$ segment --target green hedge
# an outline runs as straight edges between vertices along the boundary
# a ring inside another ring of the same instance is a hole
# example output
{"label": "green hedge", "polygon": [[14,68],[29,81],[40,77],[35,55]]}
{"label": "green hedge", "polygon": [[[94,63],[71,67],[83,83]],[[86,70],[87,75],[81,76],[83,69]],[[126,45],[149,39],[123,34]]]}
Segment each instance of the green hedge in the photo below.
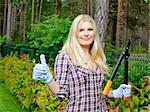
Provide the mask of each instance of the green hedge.
{"label": "green hedge", "polygon": [[57,111],[57,106],[59,103],[52,95],[52,94],[49,90],[47,85],[46,85],[42,82],[37,82],[32,79],[32,70],[35,63],[35,62],[33,59],[32,61],[28,59],[28,56],[24,55],[20,56],[22,57],[11,56],[7,56],[4,58],[0,58],[0,77],[5,83],[10,92],[11,93],[15,95],[23,108],[24,108],[31,112],[53,112]]}
{"label": "green hedge", "polygon": [[[30,60],[27,55],[22,55],[22,56],[18,58],[17,56],[5,56],[4,58],[0,57],[0,77],[5,83],[7,87],[10,91],[10,93],[14,94],[18,99],[23,108],[30,112],[57,112],[59,108],[58,109],[60,102],[56,99],[54,98],[52,94],[49,90],[47,85],[43,83],[45,82],[39,81],[37,82],[32,79],[32,71],[33,67],[35,64],[35,60]],[[117,101],[112,100],[112,99],[108,101],[108,104],[110,108],[116,107],[118,105],[121,111],[129,112],[135,110],[142,112],[142,110],[148,105],[150,98],[150,87],[149,82],[150,78],[149,76],[145,77],[143,75],[132,74],[133,76],[135,75],[135,79],[136,80],[132,79],[132,85],[133,89],[132,96],[127,103],[123,100]],[[114,79],[113,84],[113,86],[118,84]],[[121,80],[122,78],[118,76],[116,80]],[[137,79],[140,79],[140,77],[142,82],[138,83]],[[135,63],[133,63],[133,66],[135,66]],[[118,71],[118,72],[122,71],[122,69]],[[137,85],[141,85],[138,88]],[[144,72],[142,71],[141,70],[141,74]],[[125,111],[127,109],[130,111]],[[130,74],[130,70],[129,68],[129,72]],[[64,103],[62,107],[64,107]],[[138,64],[137,62],[136,65]]]}

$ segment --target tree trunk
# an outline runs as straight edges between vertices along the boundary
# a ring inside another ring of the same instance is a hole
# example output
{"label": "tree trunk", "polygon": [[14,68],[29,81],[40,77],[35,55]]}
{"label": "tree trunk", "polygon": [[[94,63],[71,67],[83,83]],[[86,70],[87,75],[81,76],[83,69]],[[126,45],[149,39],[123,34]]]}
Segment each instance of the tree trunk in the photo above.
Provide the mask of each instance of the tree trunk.
{"label": "tree trunk", "polygon": [[5,35],[6,33],[6,29],[7,23],[6,25],[7,15],[7,5],[8,7],[7,3],[8,4],[7,0],[5,0],[4,15],[3,20],[3,26],[2,30],[3,28],[2,35]]}
{"label": "tree trunk", "polygon": [[87,14],[90,15],[90,0],[87,0]]}
{"label": "tree trunk", "polygon": [[2,20],[0,18],[0,36],[2,36]]}
{"label": "tree trunk", "polygon": [[93,7],[94,5],[93,0],[89,0],[89,15],[94,18],[94,12]]}
{"label": "tree trunk", "polygon": [[124,12],[124,18],[125,16],[124,21],[125,22],[124,25],[125,26],[124,33],[125,33],[124,36],[124,45],[125,45],[128,38],[128,20],[127,22],[128,18],[128,10],[129,4],[128,0],[126,0],[124,1],[125,5]]}
{"label": "tree trunk", "polygon": [[72,15],[73,11],[73,1],[71,0],[67,0],[68,4],[68,8],[70,12],[70,15]]}
{"label": "tree trunk", "polygon": [[[6,5],[1,5],[0,10],[0,36],[2,36],[2,28],[3,26],[2,25],[4,16],[3,11],[4,13],[4,6]],[[4,4],[4,0],[1,0],[0,3],[0,4]]]}
{"label": "tree trunk", "polygon": [[[150,55],[150,14],[148,16],[148,29],[147,27],[148,31],[148,38],[147,36],[148,40],[148,52]],[[150,4],[149,2],[148,9],[150,13],[150,5]]]}
{"label": "tree trunk", "polygon": [[26,38],[27,26],[27,19],[28,13],[27,15],[28,7],[28,0],[25,0],[25,4],[24,13],[24,24],[23,37],[23,42],[25,43]]}
{"label": "tree trunk", "polygon": [[39,16],[39,23],[41,20],[42,12],[43,4],[43,0],[40,1],[40,5]]}
{"label": "tree trunk", "polygon": [[17,9],[15,5],[13,7],[13,30],[12,35],[16,34],[15,33],[16,28],[15,30],[16,27],[16,23],[17,13]]}
{"label": "tree trunk", "polygon": [[21,38],[22,41],[23,35],[23,3],[24,2],[20,1],[20,17],[19,30],[19,34]]}
{"label": "tree trunk", "polygon": [[117,53],[120,46],[121,30],[120,32],[121,29],[122,17],[122,10],[123,12],[122,5],[123,5],[122,2],[123,4],[122,0],[118,0],[118,8],[117,19],[116,32],[116,49]]}
{"label": "tree trunk", "polygon": [[11,27],[10,32],[12,33],[10,33],[13,38],[13,31],[14,33],[13,29],[14,31],[14,25],[13,21],[14,15],[14,6],[12,4],[11,13],[11,19],[12,17],[11,22],[11,26],[10,24]]}
{"label": "tree trunk", "polygon": [[39,0],[36,0],[36,18],[35,16],[36,21],[38,21],[38,17],[39,13],[38,15],[39,9]]}
{"label": "tree trunk", "polygon": [[34,19],[34,0],[32,0],[32,11],[31,24],[31,31],[33,31]]}
{"label": "tree trunk", "polygon": [[7,20],[7,31],[6,36],[7,34],[7,40],[9,41],[10,40],[11,32],[11,11],[12,5],[11,4],[11,0],[8,0],[8,7]]}
{"label": "tree trunk", "polygon": [[62,3],[61,5],[61,0],[56,0],[56,14],[58,14],[59,15],[61,11],[61,7]]}
{"label": "tree trunk", "polygon": [[98,31],[103,48],[105,45],[105,36],[107,27],[108,19],[108,12],[109,8],[108,10],[109,6],[109,0],[96,0],[95,6],[96,4],[94,18],[96,22]]}

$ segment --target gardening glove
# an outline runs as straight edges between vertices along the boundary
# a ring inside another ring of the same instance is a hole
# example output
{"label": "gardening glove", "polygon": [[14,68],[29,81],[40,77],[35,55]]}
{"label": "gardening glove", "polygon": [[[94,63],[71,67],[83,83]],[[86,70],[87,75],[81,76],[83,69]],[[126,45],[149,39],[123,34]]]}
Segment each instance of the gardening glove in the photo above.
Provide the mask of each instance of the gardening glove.
{"label": "gardening glove", "polygon": [[33,69],[33,79],[38,81],[39,80],[44,80],[45,83],[49,84],[53,79],[52,75],[46,62],[45,55],[43,54],[41,54],[40,57],[41,64],[36,64]]}
{"label": "gardening glove", "polygon": [[122,98],[123,96],[127,97],[131,96],[131,85],[121,84],[118,89],[114,90],[113,90],[112,94],[113,93],[114,98]]}
{"label": "gardening glove", "polygon": [[131,92],[132,86],[128,84],[129,85],[123,84],[126,86],[124,87],[123,88],[123,96],[128,97],[132,96],[131,95]]}

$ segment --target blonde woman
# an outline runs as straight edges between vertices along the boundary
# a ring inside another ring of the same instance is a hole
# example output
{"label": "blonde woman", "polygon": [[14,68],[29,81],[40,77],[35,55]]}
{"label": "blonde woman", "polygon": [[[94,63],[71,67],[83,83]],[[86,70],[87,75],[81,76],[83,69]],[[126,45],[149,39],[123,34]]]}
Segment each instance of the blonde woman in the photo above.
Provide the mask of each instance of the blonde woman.
{"label": "blonde woman", "polygon": [[[61,100],[65,97],[67,97],[65,112],[107,112],[108,110],[105,99],[103,98],[102,91],[102,86],[107,69],[106,61],[104,53],[100,44],[99,38],[96,31],[96,25],[93,19],[88,15],[81,14],[75,18],[71,26],[68,36],[68,38],[62,49],[56,58],[54,70],[55,72],[55,81],[53,78],[47,66],[45,58],[43,54],[40,56],[41,62],[41,64],[36,64],[33,70],[33,79],[38,80],[44,80],[48,85],[53,94],[59,99]],[[107,96],[107,97],[114,98],[112,97],[118,98],[122,98],[123,95],[128,96],[130,96],[131,92],[131,86],[129,85],[121,84],[118,89],[114,90],[110,90]]]}

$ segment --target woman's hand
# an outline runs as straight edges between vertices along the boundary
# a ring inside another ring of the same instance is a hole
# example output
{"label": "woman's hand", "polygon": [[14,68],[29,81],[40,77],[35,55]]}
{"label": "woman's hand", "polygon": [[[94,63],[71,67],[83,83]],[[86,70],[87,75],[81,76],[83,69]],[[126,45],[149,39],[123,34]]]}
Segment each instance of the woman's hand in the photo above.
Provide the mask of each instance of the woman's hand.
{"label": "woman's hand", "polygon": [[131,95],[131,87],[132,89],[131,85],[127,84],[129,85],[123,84],[121,84],[118,89],[112,91],[113,97],[116,98],[122,98],[123,96],[128,97],[132,96]]}
{"label": "woman's hand", "polygon": [[33,74],[32,75],[34,80],[44,80],[44,82],[48,84],[52,82],[53,78],[48,66],[46,62],[45,55],[43,54],[41,54],[40,57],[41,64],[35,64],[34,68],[33,69]]}

